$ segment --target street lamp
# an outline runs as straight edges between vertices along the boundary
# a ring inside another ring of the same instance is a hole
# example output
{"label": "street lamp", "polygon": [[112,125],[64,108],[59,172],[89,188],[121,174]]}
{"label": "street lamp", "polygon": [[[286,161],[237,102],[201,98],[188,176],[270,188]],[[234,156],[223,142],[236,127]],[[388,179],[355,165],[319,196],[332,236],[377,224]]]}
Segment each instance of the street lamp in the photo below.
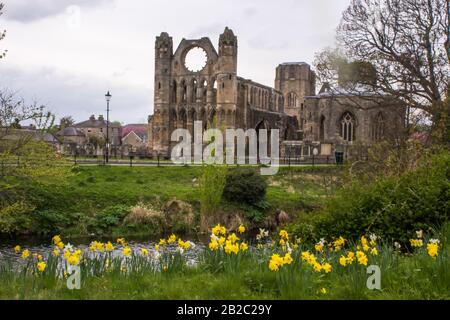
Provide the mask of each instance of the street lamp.
{"label": "street lamp", "polygon": [[105,158],[107,164],[109,161],[109,104],[112,96],[109,91],[108,91],[105,97],[107,104],[107,112],[106,131],[106,156]]}

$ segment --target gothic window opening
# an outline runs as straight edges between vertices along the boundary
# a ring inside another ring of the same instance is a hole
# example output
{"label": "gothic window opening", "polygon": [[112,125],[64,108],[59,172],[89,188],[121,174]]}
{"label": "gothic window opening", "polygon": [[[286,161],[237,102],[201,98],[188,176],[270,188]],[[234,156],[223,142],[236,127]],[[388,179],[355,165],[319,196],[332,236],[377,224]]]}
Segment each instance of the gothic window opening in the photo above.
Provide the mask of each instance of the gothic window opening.
{"label": "gothic window opening", "polygon": [[355,135],[355,120],[352,114],[348,112],[347,112],[342,116],[341,121],[341,137],[342,137],[344,141],[350,142],[354,141]]}
{"label": "gothic window opening", "polygon": [[172,90],[172,98],[171,96],[172,100],[171,98],[172,101],[170,102],[175,103],[177,102],[177,84],[175,80],[173,81]]}
{"label": "gothic window opening", "polygon": [[383,139],[384,135],[385,125],[384,118],[381,112],[380,112],[375,119],[375,121],[373,125],[372,139],[375,141],[379,141]]}
{"label": "gothic window opening", "polygon": [[181,88],[179,89],[183,90],[181,92],[181,103],[186,103],[187,101],[187,86],[185,81],[183,80],[181,83]]}
{"label": "gothic window opening", "polygon": [[294,92],[290,92],[292,93],[289,93],[287,99],[288,103],[288,107],[293,108],[295,108],[297,105],[297,96]]}
{"label": "gothic window opening", "polygon": [[319,137],[320,141],[324,141],[325,137],[325,117],[322,115],[320,119],[320,130]]}
{"label": "gothic window opening", "polygon": [[196,102],[197,90],[197,80],[195,79],[193,79],[192,84],[191,102],[191,103],[195,103]]}

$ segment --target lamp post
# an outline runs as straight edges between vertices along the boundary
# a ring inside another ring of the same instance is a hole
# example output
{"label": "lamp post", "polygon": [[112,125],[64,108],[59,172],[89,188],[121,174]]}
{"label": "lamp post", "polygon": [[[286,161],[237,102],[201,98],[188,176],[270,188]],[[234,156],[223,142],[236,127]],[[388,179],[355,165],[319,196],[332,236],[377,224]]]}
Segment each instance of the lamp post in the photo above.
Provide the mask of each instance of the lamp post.
{"label": "lamp post", "polygon": [[112,96],[109,91],[108,91],[106,95],[105,96],[107,104],[107,111],[106,130],[106,151],[105,160],[107,164],[109,161],[109,104]]}

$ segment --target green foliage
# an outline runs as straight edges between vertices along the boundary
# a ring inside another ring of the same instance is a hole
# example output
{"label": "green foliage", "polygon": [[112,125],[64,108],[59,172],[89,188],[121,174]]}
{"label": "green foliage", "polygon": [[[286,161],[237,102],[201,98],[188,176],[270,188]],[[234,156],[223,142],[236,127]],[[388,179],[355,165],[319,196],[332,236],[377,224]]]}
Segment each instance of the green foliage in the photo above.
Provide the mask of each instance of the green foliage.
{"label": "green foliage", "polygon": [[32,216],[33,224],[32,230],[36,234],[44,236],[49,236],[61,233],[74,224],[74,222],[79,220],[82,215],[77,213],[74,213],[49,210],[44,210],[35,212]]}
{"label": "green foliage", "polygon": [[224,190],[224,198],[230,201],[255,205],[264,200],[266,194],[267,184],[264,178],[253,169],[246,169],[238,169],[232,170],[227,174],[225,187]]}
{"label": "green foliage", "polygon": [[[0,188],[0,233],[25,233],[32,229],[33,219],[33,212],[38,207],[42,200],[37,196],[46,190],[51,190],[57,187],[65,184],[67,179],[73,175],[67,163],[56,154],[52,147],[45,143],[40,141],[31,140],[19,145],[13,154],[8,151],[0,153],[0,162],[10,164],[4,166],[1,171]],[[15,162],[11,162],[13,158]]]}
{"label": "green foliage", "polygon": [[119,226],[122,222],[129,212],[130,208],[125,205],[115,205],[108,207],[103,210],[98,214],[96,216],[92,226],[95,230],[99,231],[103,231],[110,230],[111,228]]}
{"label": "green foliage", "polygon": [[450,219],[450,155],[447,151],[443,153],[423,160],[418,168],[398,176],[385,176],[369,184],[362,181],[354,181],[337,192],[336,196],[329,200],[324,211],[311,222],[314,227],[313,233],[316,237],[329,236],[343,236],[349,238],[354,238],[359,235],[372,232],[385,238],[406,243],[413,235],[414,231],[442,224]]}
{"label": "green foliage", "polygon": [[201,220],[202,218],[201,227],[205,232],[208,228],[210,218],[216,213],[221,200],[225,185],[226,177],[228,169],[226,166],[220,165],[203,165],[202,172],[199,183],[200,185],[200,202]]}

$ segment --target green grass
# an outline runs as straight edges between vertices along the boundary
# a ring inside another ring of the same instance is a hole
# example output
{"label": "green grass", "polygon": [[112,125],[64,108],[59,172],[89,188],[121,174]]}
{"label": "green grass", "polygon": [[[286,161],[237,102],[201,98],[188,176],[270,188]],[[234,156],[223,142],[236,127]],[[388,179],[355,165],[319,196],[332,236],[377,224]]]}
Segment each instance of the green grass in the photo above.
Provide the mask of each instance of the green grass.
{"label": "green grass", "polygon": [[[57,232],[61,232],[65,235],[84,235],[90,233],[86,224],[104,210],[116,205],[131,206],[141,202],[160,207],[168,201],[175,198],[190,203],[198,215],[200,208],[200,201],[199,178],[202,173],[202,168],[197,166],[133,167],[101,166],[78,166],[73,169],[75,175],[69,179],[65,185],[40,188],[29,192],[30,196],[34,197],[34,203],[38,204],[36,211],[49,211],[70,216],[76,215],[77,222],[73,226]],[[290,168],[282,167],[277,175],[268,177],[269,186],[267,190],[266,202],[270,205],[264,209],[256,209],[263,212],[257,215],[269,215],[279,209],[284,210],[294,217],[306,208],[319,205],[329,192],[323,181],[329,176],[329,168],[294,167]],[[254,209],[244,205],[223,200],[219,207],[219,213],[226,213],[247,212]],[[115,233],[130,235],[134,233],[148,233],[148,230],[121,230]]]}

